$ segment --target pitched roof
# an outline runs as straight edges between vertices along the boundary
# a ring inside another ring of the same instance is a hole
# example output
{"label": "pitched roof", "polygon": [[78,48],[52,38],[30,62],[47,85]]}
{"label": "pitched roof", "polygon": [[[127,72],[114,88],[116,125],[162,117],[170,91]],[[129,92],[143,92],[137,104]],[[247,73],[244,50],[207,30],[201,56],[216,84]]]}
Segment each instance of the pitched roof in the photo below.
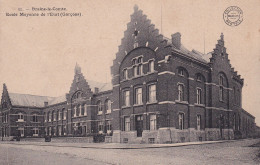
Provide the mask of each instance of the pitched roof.
{"label": "pitched roof", "polygon": [[44,107],[44,102],[48,102],[48,105],[51,105],[66,101],[66,99],[65,95],[60,97],[57,97],[41,96],[27,94],[9,93],[9,95],[12,105],[17,106],[22,106],[39,107]]}
{"label": "pitched roof", "polygon": [[163,36],[163,39],[167,41],[167,44],[171,45],[173,50],[174,50],[188,56],[189,57],[193,58],[200,61],[204,63],[206,63],[210,62],[211,53],[204,54],[198,51],[193,49],[192,51],[188,50],[183,44],[181,44],[180,49],[178,49],[172,44],[172,40],[170,38]]}
{"label": "pitched roof", "polygon": [[112,84],[110,83],[103,83],[90,80],[85,80],[89,83],[88,84],[93,92],[94,90],[95,92],[95,88],[98,88],[99,90],[99,92],[104,92],[105,91],[112,90]]}

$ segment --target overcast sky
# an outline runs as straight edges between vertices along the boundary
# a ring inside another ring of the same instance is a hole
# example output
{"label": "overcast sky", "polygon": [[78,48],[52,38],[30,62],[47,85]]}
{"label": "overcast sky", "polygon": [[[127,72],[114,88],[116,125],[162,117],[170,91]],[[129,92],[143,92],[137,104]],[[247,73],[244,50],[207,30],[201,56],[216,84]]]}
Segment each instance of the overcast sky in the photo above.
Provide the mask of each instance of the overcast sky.
{"label": "overcast sky", "polygon": [[[0,0],[0,84],[6,83],[7,87],[10,92],[22,93],[39,95],[58,96],[68,93],[73,79],[75,63],[78,62],[86,79],[104,82],[111,81],[110,67],[120,44],[127,24],[130,20],[130,16],[133,12],[133,7],[136,3],[165,37],[169,37],[176,32],[180,32],[182,36],[182,43],[188,48],[204,52],[204,37],[205,39],[205,52],[213,51],[222,31],[224,34],[225,45],[232,65],[245,80],[243,91],[243,108],[255,116],[258,124],[260,125],[260,111],[258,110],[260,106],[259,88],[260,78],[259,74],[260,66],[260,0],[241,1],[237,0],[222,1],[218,0],[199,0],[194,1],[170,0],[150,0],[142,1],[126,0],[122,1],[116,0],[86,0],[54,2],[49,0],[43,1],[24,0],[23,2],[11,0],[7,1]],[[63,7],[67,8],[67,12],[81,12],[83,17],[9,17],[5,16],[6,12],[18,12],[17,8],[30,9],[33,7]],[[244,18],[243,22],[237,27],[229,27],[223,20],[223,13],[228,6],[238,6],[243,10]]]}

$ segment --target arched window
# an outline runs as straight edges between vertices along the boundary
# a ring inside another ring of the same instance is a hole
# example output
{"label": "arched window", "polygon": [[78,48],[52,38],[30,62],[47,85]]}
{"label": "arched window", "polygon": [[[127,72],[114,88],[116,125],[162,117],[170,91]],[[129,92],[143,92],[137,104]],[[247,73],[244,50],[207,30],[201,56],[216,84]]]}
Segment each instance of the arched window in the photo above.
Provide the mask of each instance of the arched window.
{"label": "arched window", "polygon": [[224,99],[224,76],[222,75],[220,75],[219,80],[219,97],[220,101],[223,101]]}
{"label": "arched window", "polygon": [[52,121],[53,121],[57,120],[55,118],[56,114],[53,110],[52,113]]}
{"label": "arched window", "polygon": [[79,109],[80,107],[81,116],[85,115],[84,114],[84,108],[81,104],[80,106]]}
{"label": "arched window", "polygon": [[105,102],[105,109],[106,113],[111,113],[111,108],[112,110],[111,105],[111,100],[107,99]]}
{"label": "arched window", "polygon": [[97,104],[98,111],[98,115],[102,114],[102,105],[101,101],[98,101]]}

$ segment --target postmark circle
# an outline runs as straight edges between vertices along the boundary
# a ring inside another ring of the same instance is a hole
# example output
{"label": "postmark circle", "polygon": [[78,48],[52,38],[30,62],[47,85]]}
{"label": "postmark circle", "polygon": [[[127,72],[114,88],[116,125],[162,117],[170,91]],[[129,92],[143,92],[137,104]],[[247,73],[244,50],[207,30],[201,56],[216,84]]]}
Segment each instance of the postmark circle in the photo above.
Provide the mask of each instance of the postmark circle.
{"label": "postmark circle", "polygon": [[229,7],[224,11],[223,16],[224,22],[228,25],[233,27],[234,26],[238,26],[243,20],[243,12],[239,7],[235,6],[231,6]]}

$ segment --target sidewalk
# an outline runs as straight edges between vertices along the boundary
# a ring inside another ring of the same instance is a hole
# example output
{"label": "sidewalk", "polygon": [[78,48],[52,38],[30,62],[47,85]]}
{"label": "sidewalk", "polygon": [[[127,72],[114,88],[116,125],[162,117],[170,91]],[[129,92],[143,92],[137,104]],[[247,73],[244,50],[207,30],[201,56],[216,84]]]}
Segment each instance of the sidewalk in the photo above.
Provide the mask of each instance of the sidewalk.
{"label": "sidewalk", "polygon": [[41,142],[21,141],[1,141],[0,144],[7,144],[22,145],[26,145],[45,146],[64,147],[80,148],[84,148],[103,149],[139,149],[156,148],[160,148],[177,147],[194,145],[198,145],[209,144],[219,143],[232,142],[237,140],[223,140],[221,141],[213,141],[193,142],[178,143],[166,144],[134,144],[114,143],[65,143],[45,142]]}

